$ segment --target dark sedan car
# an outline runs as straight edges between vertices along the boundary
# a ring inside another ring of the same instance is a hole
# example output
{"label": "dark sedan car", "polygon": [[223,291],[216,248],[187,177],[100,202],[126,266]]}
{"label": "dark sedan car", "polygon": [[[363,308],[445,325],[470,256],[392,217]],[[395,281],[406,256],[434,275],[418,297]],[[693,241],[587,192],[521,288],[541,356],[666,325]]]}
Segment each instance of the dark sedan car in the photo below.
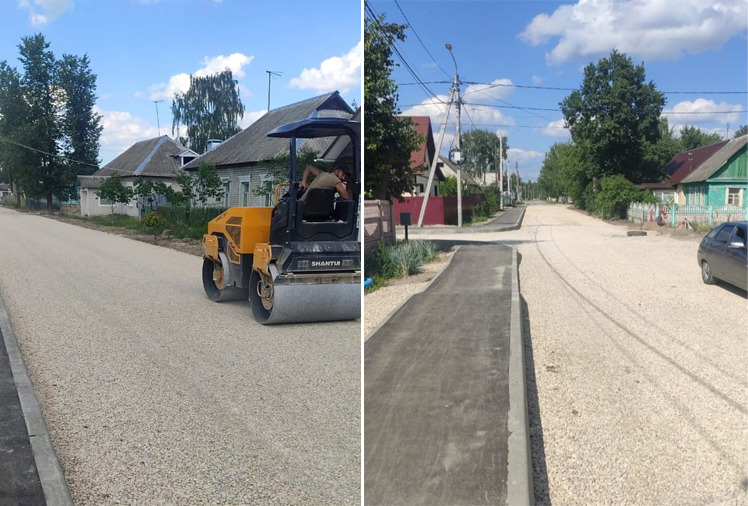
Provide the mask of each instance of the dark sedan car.
{"label": "dark sedan car", "polygon": [[704,237],[700,244],[697,256],[704,283],[713,284],[718,279],[748,291],[748,253],[746,247],[748,240],[748,221],[725,223],[714,228]]}

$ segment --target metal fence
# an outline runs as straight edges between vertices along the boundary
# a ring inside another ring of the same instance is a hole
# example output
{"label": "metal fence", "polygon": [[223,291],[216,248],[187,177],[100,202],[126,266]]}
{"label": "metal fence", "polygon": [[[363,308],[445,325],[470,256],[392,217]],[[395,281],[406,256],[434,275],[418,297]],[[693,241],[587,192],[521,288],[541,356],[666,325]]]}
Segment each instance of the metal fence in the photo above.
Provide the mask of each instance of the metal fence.
{"label": "metal fence", "polygon": [[383,200],[368,200],[364,202],[364,250],[369,251],[377,246],[380,241],[393,242],[396,240],[394,220],[394,207],[391,202]]}
{"label": "metal fence", "polygon": [[627,211],[627,219],[635,223],[659,222],[670,227],[676,227],[687,221],[691,223],[701,223],[711,226],[724,222],[744,220],[748,219],[748,207],[742,207],[730,205],[716,206],[683,205],[671,204],[653,204],[631,203]]}

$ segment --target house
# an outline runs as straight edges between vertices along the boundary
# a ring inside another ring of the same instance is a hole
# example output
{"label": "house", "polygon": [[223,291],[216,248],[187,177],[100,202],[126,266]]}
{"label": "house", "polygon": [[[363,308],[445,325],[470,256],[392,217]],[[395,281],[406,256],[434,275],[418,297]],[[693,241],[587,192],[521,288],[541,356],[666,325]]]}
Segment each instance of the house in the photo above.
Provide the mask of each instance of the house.
{"label": "house", "polygon": [[664,171],[668,178],[665,182],[644,183],[638,187],[652,191],[655,196],[665,203],[671,202],[677,204],[685,204],[685,200],[684,185],[680,182],[692,172],[697,169],[713,155],[729,142],[726,140],[714,144],[689,150],[678,154],[665,166]]}
{"label": "house", "polygon": [[716,206],[731,205],[745,208],[748,204],[748,135],[744,135],[728,142],[701,164],[682,179],[678,185],[678,192],[683,191],[686,204],[693,204],[707,206]]}
{"label": "house", "polygon": [[4,183],[0,183],[0,198],[7,197],[11,196],[12,194],[11,188],[9,184]]}
{"label": "house", "polygon": [[[446,157],[439,155],[439,159],[437,163],[437,166],[441,171],[446,180],[447,177],[456,177],[458,168]],[[475,190],[481,185],[469,174],[462,169],[461,174],[462,192],[466,194],[468,189]]]}
{"label": "house", "polygon": [[[410,166],[416,173],[413,190],[409,193],[406,193],[402,196],[422,196],[428,184],[428,179],[433,159],[436,154],[435,144],[433,134],[430,117],[426,116],[399,116],[399,118],[409,118],[415,128],[424,140],[421,143],[418,148],[411,153]],[[437,165],[432,183],[430,196],[440,196],[439,184],[446,179],[439,166]]]}
{"label": "house", "polygon": [[[178,190],[178,186],[171,177],[184,166],[198,156],[195,152],[180,145],[169,137],[165,135],[136,143],[92,175],[78,176],[80,199],[80,211],[82,216],[108,215],[112,212],[109,203],[99,198],[96,193],[106,179],[113,174],[119,174],[123,183],[127,186],[134,187],[135,181],[139,178],[161,181]],[[140,218],[144,205],[138,198],[134,198],[128,205],[118,204],[115,208],[116,213]]]}
{"label": "house", "polygon": [[[268,112],[248,127],[186,165],[183,170],[193,173],[203,162],[214,166],[224,183],[224,197],[220,204],[226,207],[237,206],[272,206],[274,195],[270,189],[274,184],[282,181],[273,181],[273,173],[269,163],[279,156],[289,153],[288,139],[266,137],[267,133],[280,126],[315,115],[351,118],[354,112],[337,91],[275,109]],[[311,149],[318,153],[325,153],[334,138],[304,139],[299,150]]]}

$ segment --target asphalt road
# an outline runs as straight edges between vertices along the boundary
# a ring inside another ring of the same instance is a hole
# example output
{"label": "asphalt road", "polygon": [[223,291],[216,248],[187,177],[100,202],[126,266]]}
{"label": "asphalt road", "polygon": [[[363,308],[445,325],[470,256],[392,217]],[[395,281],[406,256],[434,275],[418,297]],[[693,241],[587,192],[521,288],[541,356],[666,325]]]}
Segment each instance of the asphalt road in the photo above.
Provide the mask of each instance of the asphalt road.
{"label": "asphalt road", "polygon": [[414,295],[365,342],[365,503],[373,505],[451,505],[506,504],[507,477],[509,390],[509,353],[512,249],[504,247],[482,245],[465,247],[458,250],[444,272],[423,292]]}
{"label": "asphalt road", "polygon": [[205,299],[200,279],[202,258],[44,218],[0,208],[0,288],[76,504],[302,504],[355,504],[360,502],[360,342],[360,321],[264,327],[254,322],[248,304],[241,301],[217,304]]}
{"label": "asphalt road", "polygon": [[530,205],[520,230],[494,234],[418,237],[456,242],[491,241],[517,246],[520,256],[520,287],[525,313],[529,407],[536,497],[538,504],[745,504],[748,497],[748,305],[745,292],[723,285],[703,285],[696,259],[699,238],[678,238],[652,232],[646,237],[626,237],[626,226],[609,224],[561,205]]}

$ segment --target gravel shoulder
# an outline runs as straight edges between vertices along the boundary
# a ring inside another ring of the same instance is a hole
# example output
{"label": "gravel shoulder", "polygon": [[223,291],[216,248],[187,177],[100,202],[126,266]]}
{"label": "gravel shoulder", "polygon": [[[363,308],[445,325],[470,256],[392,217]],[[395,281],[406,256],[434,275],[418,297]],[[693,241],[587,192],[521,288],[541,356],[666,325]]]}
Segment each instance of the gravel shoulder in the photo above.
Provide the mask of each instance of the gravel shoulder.
{"label": "gravel shoulder", "polygon": [[[520,230],[495,234],[460,235],[463,241],[491,241],[516,245],[521,256],[520,287],[530,325],[526,336],[529,340],[530,418],[537,504],[745,504],[748,498],[748,303],[745,292],[722,285],[703,285],[696,260],[698,241],[659,233],[641,237],[626,237],[626,227],[607,223],[558,205],[531,204]],[[419,238],[451,240],[448,236],[428,235]]]}
{"label": "gravel shoulder", "polygon": [[75,502],[79,505],[142,504],[360,504],[361,426],[360,321],[264,327],[255,322],[247,304],[241,301],[217,304],[205,299],[200,279],[201,258],[25,213],[0,208],[0,283],[0,288]]}
{"label": "gravel shoulder", "polygon": [[372,330],[376,329],[388,316],[406,300],[414,294],[419,293],[425,289],[429,282],[445,268],[454,252],[446,252],[440,254],[438,259],[424,265],[421,273],[413,276],[389,280],[385,286],[364,296],[364,340],[368,339]]}

